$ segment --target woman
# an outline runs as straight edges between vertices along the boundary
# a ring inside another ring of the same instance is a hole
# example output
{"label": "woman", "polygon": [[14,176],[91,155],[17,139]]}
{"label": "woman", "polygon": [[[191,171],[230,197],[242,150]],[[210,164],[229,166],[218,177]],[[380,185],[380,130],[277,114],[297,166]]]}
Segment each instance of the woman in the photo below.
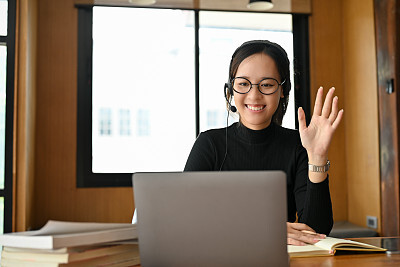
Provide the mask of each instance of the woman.
{"label": "woman", "polygon": [[[287,240],[288,244],[301,245],[316,243],[320,239],[328,235],[333,225],[332,208],[329,190],[328,171],[330,164],[328,160],[328,150],[334,132],[338,126],[343,116],[343,110],[338,111],[338,99],[334,94],[334,88],[330,89],[323,102],[323,88],[319,88],[316,98],[313,115],[310,124],[306,126],[304,110],[298,108],[299,131],[281,127],[282,119],[286,111],[291,86],[290,77],[289,61],[286,53],[278,44],[267,41],[250,41],[241,45],[233,54],[229,70],[229,82],[225,86],[227,104],[230,110],[239,114],[239,121],[226,128],[211,130],[201,133],[198,137],[186,162],[185,171],[253,170],[283,170],[287,176],[288,217],[287,230],[288,235]],[[236,106],[231,105],[232,97]],[[298,222],[294,224],[297,216]]]}

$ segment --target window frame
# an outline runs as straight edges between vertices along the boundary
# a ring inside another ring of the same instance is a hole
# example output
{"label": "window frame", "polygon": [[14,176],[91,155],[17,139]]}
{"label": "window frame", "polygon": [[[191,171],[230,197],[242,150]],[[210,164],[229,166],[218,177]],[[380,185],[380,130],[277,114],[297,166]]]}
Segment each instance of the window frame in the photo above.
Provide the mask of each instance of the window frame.
{"label": "window frame", "polygon": [[5,154],[4,161],[5,159],[4,170],[4,189],[0,189],[0,197],[4,197],[3,232],[6,233],[12,232],[13,222],[13,150],[14,104],[14,79],[15,75],[14,71],[15,67],[15,38],[16,16],[16,0],[8,0],[7,36],[0,36],[0,43],[7,45],[6,78],[6,101],[5,124]]}
{"label": "window frame", "polygon": [[[132,186],[132,173],[92,173],[92,81],[93,43],[92,34],[93,12],[93,6],[89,5],[78,5],[78,70],[77,139],[77,188],[96,187],[128,187]],[[292,14],[293,29],[294,55],[295,59],[294,63],[295,77],[293,86],[296,106],[302,106],[306,113],[306,118],[307,124],[310,120],[309,79],[309,55],[308,32],[308,14]],[[195,121],[196,137],[200,132],[200,108],[199,85],[200,81],[199,66],[199,10],[193,10],[194,14],[194,31],[195,49],[194,54],[195,60]],[[295,108],[296,116],[296,128],[298,128],[297,113],[297,108]]]}

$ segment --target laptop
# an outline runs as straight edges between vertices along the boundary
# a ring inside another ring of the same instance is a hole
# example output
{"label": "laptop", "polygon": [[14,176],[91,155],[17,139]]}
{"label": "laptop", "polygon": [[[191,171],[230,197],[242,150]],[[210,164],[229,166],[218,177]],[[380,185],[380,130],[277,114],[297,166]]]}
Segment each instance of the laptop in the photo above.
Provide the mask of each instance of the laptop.
{"label": "laptop", "polygon": [[145,267],[184,266],[288,266],[286,222],[287,218],[286,193],[286,176],[284,172],[278,171],[231,171],[223,172],[133,173],[134,198],[137,211],[137,219],[141,265]]}

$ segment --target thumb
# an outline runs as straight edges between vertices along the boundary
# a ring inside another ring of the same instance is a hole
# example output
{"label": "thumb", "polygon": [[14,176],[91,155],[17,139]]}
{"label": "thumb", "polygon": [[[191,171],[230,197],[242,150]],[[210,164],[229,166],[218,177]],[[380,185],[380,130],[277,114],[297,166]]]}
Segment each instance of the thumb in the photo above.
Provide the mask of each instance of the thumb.
{"label": "thumb", "polygon": [[305,130],[307,128],[306,123],[304,109],[303,111],[302,107],[299,107],[298,110],[298,114],[299,130],[301,131]]}

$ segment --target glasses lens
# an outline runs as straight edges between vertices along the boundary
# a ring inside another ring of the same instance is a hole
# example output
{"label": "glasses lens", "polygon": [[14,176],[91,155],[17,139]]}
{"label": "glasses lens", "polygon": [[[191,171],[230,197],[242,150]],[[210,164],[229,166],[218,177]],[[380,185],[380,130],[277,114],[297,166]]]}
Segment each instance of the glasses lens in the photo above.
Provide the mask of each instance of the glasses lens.
{"label": "glasses lens", "polygon": [[251,86],[251,82],[244,78],[235,78],[233,81],[233,88],[236,92],[241,93],[246,93],[250,90]]}
{"label": "glasses lens", "polygon": [[259,84],[259,88],[262,93],[265,94],[271,94],[275,92],[278,88],[279,84],[278,83],[275,79],[271,79],[267,78],[268,79],[263,79]]}

